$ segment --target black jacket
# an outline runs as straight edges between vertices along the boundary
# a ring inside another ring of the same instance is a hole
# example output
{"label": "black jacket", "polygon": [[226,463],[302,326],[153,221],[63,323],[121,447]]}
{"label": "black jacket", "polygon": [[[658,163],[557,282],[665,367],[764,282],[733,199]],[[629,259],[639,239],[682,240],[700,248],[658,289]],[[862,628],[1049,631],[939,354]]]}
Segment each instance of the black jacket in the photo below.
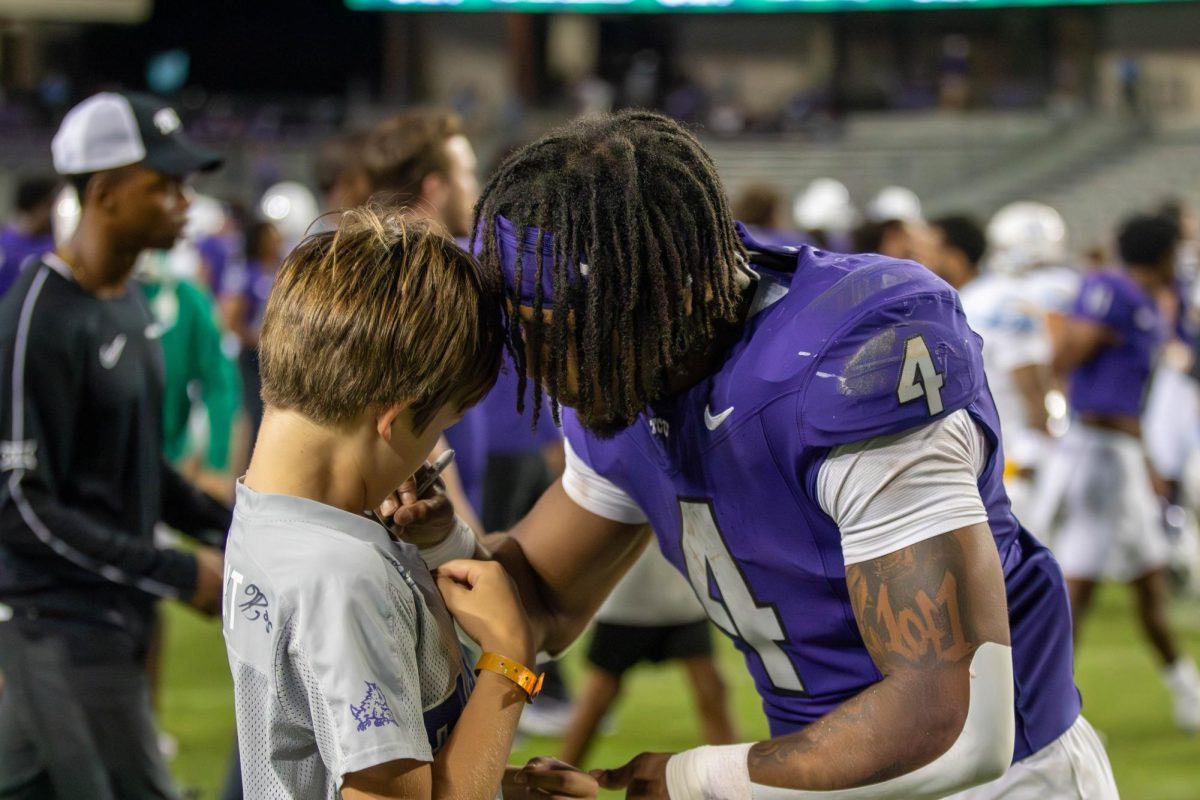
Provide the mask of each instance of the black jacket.
{"label": "black jacket", "polygon": [[162,456],[162,357],[157,326],[135,284],[117,299],[101,299],[80,288],[63,262],[51,255],[29,266],[0,303],[0,571],[0,602],[49,617],[62,616],[142,629],[157,597],[189,598],[196,585],[196,558],[185,552],[154,547],[154,525],[160,521],[207,542],[220,544],[230,519],[230,510],[189,485]]}

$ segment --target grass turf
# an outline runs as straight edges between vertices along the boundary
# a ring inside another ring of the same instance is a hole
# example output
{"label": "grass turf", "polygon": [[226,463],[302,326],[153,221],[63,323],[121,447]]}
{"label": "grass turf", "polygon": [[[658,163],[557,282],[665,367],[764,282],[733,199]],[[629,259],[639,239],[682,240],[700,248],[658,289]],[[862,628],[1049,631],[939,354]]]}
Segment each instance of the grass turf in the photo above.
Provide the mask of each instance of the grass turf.
{"label": "grass turf", "polygon": [[[1122,796],[1128,800],[1197,800],[1200,796],[1200,738],[1183,735],[1172,724],[1169,696],[1157,674],[1156,666],[1135,625],[1127,591],[1118,586],[1101,591],[1078,658],[1077,681],[1083,694],[1085,715],[1104,736]],[[179,784],[205,800],[217,797],[227,767],[232,739],[233,715],[229,673],[218,625],[176,607],[168,612],[168,638],[164,661],[162,708],[164,727],[179,739],[179,754],[171,766]],[[589,766],[617,766],[644,750],[674,751],[698,744],[698,725],[681,671],[670,665],[640,668],[628,677],[626,691],[616,707],[615,730],[594,744]],[[765,737],[766,729],[756,694],[738,654],[718,635],[740,735],[747,739]],[[1183,636],[1185,650],[1200,660],[1200,603],[1178,604],[1172,615]],[[556,753],[558,741],[531,737],[520,743],[511,760],[515,764],[535,755]],[[579,647],[566,659],[567,675],[577,679],[583,667]]]}

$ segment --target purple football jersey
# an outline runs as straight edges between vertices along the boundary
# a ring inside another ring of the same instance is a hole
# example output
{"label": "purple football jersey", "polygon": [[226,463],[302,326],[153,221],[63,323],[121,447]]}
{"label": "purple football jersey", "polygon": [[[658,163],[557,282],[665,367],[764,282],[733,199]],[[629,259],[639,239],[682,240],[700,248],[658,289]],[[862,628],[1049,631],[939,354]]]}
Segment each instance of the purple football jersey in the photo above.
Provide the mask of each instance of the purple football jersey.
{"label": "purple football jersey", "polygon": [[[920,265],[875,255],[838,255],[810,248],[772,248],[747,239],[753,262],[767,284],[758,289],[784,295],[749,319],[722,367],[693,387],[656,404],[632,426],[609,440],[594,437],[569,413],[563,430],[577,456],[639,503],[656,532],[662,551],[690,580],[714,623],[734,640],[756,682],[774,736],[804,727],[881,679],[859,633],[847,590],[840,532],[817,501],[817,472],[833,447],[920,426],[964,408],[983,430],[991,450],[978,484],[1003,567],[1008,596],[1014,660],[1016,730],[1015,759],[1024,758],[1059,737],[1078,717],[1081,700],[1073,683],[1070,614],[1061,571],[1050,553],[1013,516],[1002,482],[1003,464],[997,415],[984,379],[980,338],[968,328],[955,291]],[[794,273],[773,273],[763,266],[786,260],[795,265]]]}
{"label": "purple football jersey", "polygon": [[213,295],[221,294],[226,286],[226,271],[231,263],[240,266],[244,259],[241,253],[242,249],[241,236],[218,234],[204,237],[196,243],[196,250],[204,262],[205,270],[204,276]]}
{"label": "purple football jersey", "polygon": [[487,464],[489,424],[486,417],[477,405],[465,413],[460,421],[445,430],[444,435],[451,448],[455,450],[455,462],[464,491],[476,514],[480,514],[482,510],[484,487],[484,478]]}
{"label": "purple football jersey", "polygon": [[519,375],[506,352],[503,367],[491,392],[470,413],[480,413],[486,418],[488,438],[487,447],[488,454],[509,456],[526,454],[540,451],[548,445],[561,440],[561,433],[555,425],[548,403],[543,394],[542,406],[536,429],[531,429],[532,405],[536,400],[531,384],[527,382],[524,414],[517,414],[516,403]]}
{"label": "purple football jersey", "polygon": [[[516,413],[518,377],[509,355],[505,352],[503,365],[495,385],[479,404],[468,410],[460,421],[445,431],[446,440],[456,452],[456,463],[464,490],[476,513],[483,514],[484,485],[489,456],[493,454],[509,455],[533,452],[562,437],[544,406],[536,433],[530,429],[531,412],[528,407],[532,393],[527,386],[525,417]],[[461,237],[454,240],[461,249],[470,252],[470,239]]]}
{"label": "purple football jersey", "polygon": [[759,243],[774,247],[797,247],[807,244],[813,244],[811,237],[804,232],[793,230],[779,229],[757,226],[745,225],[747,232]]}
{"label": "purple football jersey", "polygon": [[0,295],[6,293],[16,280],[25,266],[38,256],[54,250],[55,243],[52,235],[32,236],[23,233],[14,227],[9,226],[0,231]]}
{"label": "purple football jersey", "polygon": [[518,455],[541,451],[546,445],[561,439],[561,433],[554,424],[549,408],[544,404],[536,431],[531,429],[532,412],[529,406],[532,394],[528,383],[526,389],[526,406],[524,415],[518,414],[516,408],[518,377],[515,369],[506,353],[503,367],[493,388],[479,404],[466,411],[462,419],[444,432],[450,446],[457,452],[455,461],[466,494],[477,514],[483,514],[484,485],[488,461],[492,455]]}
{"label": "purple football jersey", "polygon": [[1126,274],[1116,271],[1101,271],[1086,275],[1070,314],[1111,328],[1117,334],[1117,344],[1100,348],[1096,355],[1073,371],[1069,378],[1069,402],[1074,411],[1123,416],[1140,417],[1156,355],[1167,334],[1163,319],[1154,301]]}
{"label": "purple football jersey", "polygon": [[261,332],[268,300],[276,278],[276,270],[256,260],[249,260],[242,264],[228,265],[223,274],[219,296],[223,298],[240,297],[245,300],[246,306],[244,311],[246,324],[254,331]]}

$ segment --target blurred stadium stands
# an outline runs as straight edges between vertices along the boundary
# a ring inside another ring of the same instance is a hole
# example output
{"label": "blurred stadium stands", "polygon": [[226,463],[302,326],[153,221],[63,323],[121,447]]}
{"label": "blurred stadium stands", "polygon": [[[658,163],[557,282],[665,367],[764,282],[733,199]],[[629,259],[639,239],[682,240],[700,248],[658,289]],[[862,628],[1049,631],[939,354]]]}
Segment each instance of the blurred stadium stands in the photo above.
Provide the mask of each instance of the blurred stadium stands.
{"label": "blurred stadium stands", "polygon": [[[1018,199],[1035,199],[1059,208],[1068,224],[1073,250],[1103,243],[1116,220],[1131,210],[1160,202],[1169,194],[1200,206],[1200,120],[1155,121],[1097,114],[1060,119],[1038,111],[980,111],[947,113],[936,112],[862,112],[816,134],[744,134],[726,138],[700,132],[719,167],[731,196],[750,184],[772,183],[790,198],[818,177],[835,177],[846,185],[859,208],[883,186],[902,184],[921,196],[928,216],[964,211],[986,217],[1005,204]],[[195,129],[229,155],[228,168],[205,183],[207,193],[251,201],[268,185],[285,177],[311,181],[313,155],[320,140],[336,131],[337,112],[331,105],[318,120],[275,102],[274,110],[248,119],[230,110],[200,118]],[[50,128],[12,119],[0,121],[5,147],[0,149],[0,199],[12,194],[3,183],[21,171],[49,165]],[[474,134],[484,165],[513,138],[511,130],[491,130]],[[529,114],[523,123],[530,136],[564,118],[560,114]]]}
{"label": "blurred stadium stands", "polygon": [[1200,202],[1200,124],[1190,124],[1141,135],[1111,150],[1106,157],[1094,158],[1075,172],[1061,174],[1055,183],[1043,184],[1034,192],[1034,196],[1060,209],[1075,240],[1081,243],[1103,238],[1115,220],[1136,208],[1146,208],[1162,201],[1165,187],[1176,187],[1175,193],[1195,208]]}

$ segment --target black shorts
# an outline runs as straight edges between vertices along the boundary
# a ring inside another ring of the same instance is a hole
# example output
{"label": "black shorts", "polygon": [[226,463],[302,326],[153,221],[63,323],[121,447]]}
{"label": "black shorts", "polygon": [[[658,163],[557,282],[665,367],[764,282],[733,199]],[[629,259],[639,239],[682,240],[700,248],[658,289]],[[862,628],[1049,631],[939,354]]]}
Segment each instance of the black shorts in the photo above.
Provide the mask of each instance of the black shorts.
{"label": "black shorts", "polygon": [[593,665],[618,677],[641,661],[657,662],[711,656],[713,649],[710,626],[707,619],[692,623],[662,626],[634,626],[597,622],[587,654],[588,661]]}

